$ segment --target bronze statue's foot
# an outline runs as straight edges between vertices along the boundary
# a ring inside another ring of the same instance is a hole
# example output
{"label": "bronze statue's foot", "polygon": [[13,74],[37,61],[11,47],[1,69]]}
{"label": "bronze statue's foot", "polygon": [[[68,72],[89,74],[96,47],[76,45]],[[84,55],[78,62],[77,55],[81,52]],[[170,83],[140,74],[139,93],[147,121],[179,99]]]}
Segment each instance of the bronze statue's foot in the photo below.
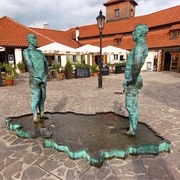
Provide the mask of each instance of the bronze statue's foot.
{"label": "bronze statue's foot", "polygon": [[136,133],[134,131],[130,130],[126,132],[126,134],[131,136],[135,136]]}
{"label": "bronze statue's foot", "polygon": [[40,119],[36,118],[34,119],[34,123],[40,123]]}
{"label": "bronze statue's foot", "polygon": [[50,119],[46,116],[44,115],[39,118],[43,119]]}

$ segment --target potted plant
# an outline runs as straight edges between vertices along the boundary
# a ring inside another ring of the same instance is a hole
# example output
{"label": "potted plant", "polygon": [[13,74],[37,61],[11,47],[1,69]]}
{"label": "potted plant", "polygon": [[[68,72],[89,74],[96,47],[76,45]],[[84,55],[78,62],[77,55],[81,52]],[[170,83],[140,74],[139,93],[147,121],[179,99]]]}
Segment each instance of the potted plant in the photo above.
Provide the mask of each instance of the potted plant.
{"label": "potted plant", "polygon": [[91,69],[93,76],[97,77],[98,75],[99,70],[99,66],[95,64],[96,65],[92,65],[91,68]]}
{"label": "potted plant", "polygon": [[3,63],[3,67],[4,67],[6,72],[5,77],[6,86],[7,85],[13,85],[14,84],[14,80],[17,75],[18,75],[16,71],[17,68],[11,64],[5,63]]}
{"label": "potted plant", "polygon": [[72,79],[73,75],[72,77],[73,72],[73,68],[71,66],[71,62],[69,61],[68,60],[65,66],[65,78],[68,79]]}
{"label": "potted plant", "polygon": [[18,62],[17,66],[21,74],[22,73],[24,72],[25,65],[21,60],[20,62]]}
{"label": "potted plant", "polygon": [[56,79],[59,80],[65,79],[64,78],[64,73],[60,73],[60,71],[61,65],[59,64],[53,64],[52,67],[51,72],[54,72],[52,73],[56,75]]}
{"label": "potted plant", "polygon": [[123,63],[116,63],[115,66],[115,74],[124,73],[126,65],[126,62],[121,62]]}
{"label": "potted plant", "polygon": [[83,78],[90,77],[90,65],[86,64],[75,64],[75,78]]}

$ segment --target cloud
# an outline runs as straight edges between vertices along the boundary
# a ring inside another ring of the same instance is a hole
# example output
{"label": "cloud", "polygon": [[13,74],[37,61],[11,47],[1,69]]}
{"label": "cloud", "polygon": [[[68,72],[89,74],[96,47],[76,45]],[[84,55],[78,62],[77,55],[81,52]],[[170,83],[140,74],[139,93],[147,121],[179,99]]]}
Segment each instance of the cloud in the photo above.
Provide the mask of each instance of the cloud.
{"label": "cloud", "polygon": [[[45,23],[49,24],[51,29],[57,29],[64,30],[68,29],[72,27],[87,25],[96,23],[96,18],[99,14],[100,8],[106,16],[106,10],[103,4],[109,0],[0,0],[1,4],[0,9],[0,17],[4,16],[8,16],[13,19],[27,26],[36,27],[40,27],[42,28]],[[179,0],[166,1],[166,2],[159,0],[135,0],[139,4],[136,7],[136,15],[142,15],[146,14],[173,6],[179,5]]]}
{"label": "cloud", "polygon": [[158,11],[169,8],[174,6],[179,5],[179,0],[170,0],[172,1],[168,0],[136,0],[136,1],[138,4],[138,6],[136,6],[136,15],[141,15],[150,14],[150,13]]}

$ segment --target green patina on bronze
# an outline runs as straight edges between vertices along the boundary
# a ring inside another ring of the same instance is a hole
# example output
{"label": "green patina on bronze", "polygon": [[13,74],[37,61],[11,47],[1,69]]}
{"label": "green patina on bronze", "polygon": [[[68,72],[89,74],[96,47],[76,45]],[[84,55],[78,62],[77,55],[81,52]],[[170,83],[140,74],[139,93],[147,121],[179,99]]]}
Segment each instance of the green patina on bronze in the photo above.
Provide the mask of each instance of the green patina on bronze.
{"label": "green patina on bronze", "polygon": [[66,113],[46,113],[49,119],[47,119],[39,123],[35,123],[31,121],[32,117],[32,114],[19,117],[6,118],[6,125],[10,130],[14,130],[19,137],[30,138],[35,138],[42,137],[44,146],[48,148],[53,148],[59,151],[62,151],[68,154],[70,158],[75,159],[85,158],[89,164],[94,165],[100,167],[105,160],[111,158],[116,157],[124,159],[130,155],[149,154],[157,154],[163,151],[169,152],[171,145],[169,141],[160,136],[156,133],[144,123],[138,123],[138,127],[137,129],[136,136],[128,136],[126,133],[129,126],[129,122],[128,118],[116,114],[112,112],[104,113],[100,113],[91,115],[83,114],[78,114],[70,112]]}
{"label": "green patina on bronze", "polygon": [[133,35],[133,39],[136,43],[135,47],[132,49],[128,57],[126,64],[125,73],[124,72],[125,79],[123,83],[124,89],[124,91],[126,95],[126,107],[129,114],[129,120],[130,126],[129,130],[126,134],[135,135],[136,133],[138,120],[140,112],[138,105],[138,96],[141,89],[143,85],[142,78],[140,74],[141,69],[144,64],[146,58],[148,54],[148,48],[146,44],[146,39],[145,39],[148,32],[148,27],[144,24],[140,24],[135,27],[135,28],[132,34]]}
{"label": "green patina on bronze", "polygon": [[46,97],[46,85],[48,70],[48,62],[43,53],[42,52],[42,51],[36,49],[37,43],[37,38],[35,34],[28,34],[27,38],[29,45],[29,47],[23,51],[23,54],[26,65],[30,75],[29,78],[29,84],[31,91],[32,95],[32,99],[31,104],[32,112],[34,116],[33,118],[35,122],[38,122],[39,120],[37,114],[39,108],[40,116],[41,118],[45,118],[44,113],[44,104]]}

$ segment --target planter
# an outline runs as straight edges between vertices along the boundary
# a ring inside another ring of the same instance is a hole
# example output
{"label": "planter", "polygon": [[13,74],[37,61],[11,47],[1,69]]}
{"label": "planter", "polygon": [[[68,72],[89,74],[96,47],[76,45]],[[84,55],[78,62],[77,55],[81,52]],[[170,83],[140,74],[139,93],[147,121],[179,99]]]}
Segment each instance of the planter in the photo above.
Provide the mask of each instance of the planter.
{"label": "planter", "polygon": [[98,72],[93,72],[93,76],[96,77],[98,76]]}
{"label": "planter", "polygon": [[24,69],[19,69],[20,73],[24,73]]}
{"label": "planter", "polygon": [[65,78],[68,79],[72,79],[73,77],[73,71],[72,67],[65,67]]}
{"label": "planter", "polygon": [[90,77],[90,69],[88,68],[76,68],[75,71],[75,78],[85,78]]}
{"label": "planter", "polygon": [[115,74],[124,73],[125,69],[126,66],[115,66]]}
{"label": "planter", "polygon": [[102,76],[110,75],[109,74],[109,67],[105,68],[103,68],[102,71]]}
{"label": "planter", "polygon": [[14,83],[14,79],[10,80],[12,79],[6,79],[5,81],[7,86],[13,85]]}
{"label": "planter", "polygon": [[63,73],[59,73],[56,75],[56,79],[59,80],[63,80],[65,78],[65,74]]}

